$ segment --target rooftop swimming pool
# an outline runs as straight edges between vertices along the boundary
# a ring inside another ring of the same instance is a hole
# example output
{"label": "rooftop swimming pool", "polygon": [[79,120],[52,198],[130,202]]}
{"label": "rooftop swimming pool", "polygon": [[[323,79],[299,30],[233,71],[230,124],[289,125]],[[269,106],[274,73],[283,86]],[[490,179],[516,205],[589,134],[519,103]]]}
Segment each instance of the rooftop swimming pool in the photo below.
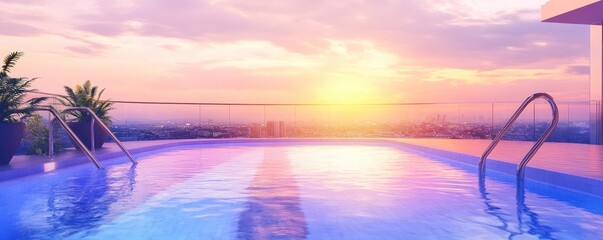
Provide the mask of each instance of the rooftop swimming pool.
{"label": "rooftop swimming pool", "polygon": [[140,163],[133,166],[121,159],[103,161],[107,169],[100,171],[90,165],[81,165],[0,182],[0,239],[508,239],[603,239],[603,198],[527,179],[525,193],[516,196],[515,176],[489,171],[484,184],[478,184],[477,167],[398,145],[382,143],[255,143],[251,142],[207,145],[185,145],[157,150],[137,155]]}

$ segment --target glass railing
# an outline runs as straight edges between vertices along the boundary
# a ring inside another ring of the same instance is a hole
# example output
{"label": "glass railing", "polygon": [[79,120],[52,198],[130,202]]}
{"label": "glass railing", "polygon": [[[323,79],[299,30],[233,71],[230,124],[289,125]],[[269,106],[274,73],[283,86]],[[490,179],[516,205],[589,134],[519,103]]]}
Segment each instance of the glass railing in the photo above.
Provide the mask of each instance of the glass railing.
{"label": "glass railing", "polygon": [[[110,128],[121,141],[138,141],[176,139],[219,138],[440,138],[463,139],[492,139],[522,102],[437,103],[352,104],[255,104],[233,103],[187,103],[114,101],[114,108],[110,113],[112,121]],[[560,112],[560,123],[548,141],[578,143],[590,143],[589,111],[592,107],[598,108],[601,103],[585,101],[572,101],[570,102],[557,102]],[[507,140],[534,141],[545,131],[551,120],[550,106],[544,101],[538,101],[531,105],[522,115],[505,138]],[[46,103],[61,109],[63,107],[55,100],[51,99]],[[62,145],[69,146],[70,142],[63,134]],[[27,142],[20,148],[20,153],[25,153]],[[41,113],[44,123],[48,123],[48,117]]]}

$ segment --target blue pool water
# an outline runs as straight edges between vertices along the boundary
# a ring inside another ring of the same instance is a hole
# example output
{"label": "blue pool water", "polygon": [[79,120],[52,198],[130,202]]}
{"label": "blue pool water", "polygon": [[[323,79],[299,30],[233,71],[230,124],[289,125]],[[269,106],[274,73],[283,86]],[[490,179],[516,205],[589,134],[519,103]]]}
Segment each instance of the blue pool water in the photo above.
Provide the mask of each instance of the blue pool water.
{"label": "blue pool water", "polygon": [[538,183],[528,183],[524,198],[517,199],[513,176],[492,172],[480,188],[475,167],[408,151],[397,147],[383,145],[317,144],[283,144],[277,145],[260,144],[252,146],[235,145],[201,146],[186,146],[162,150],[139,158],[140,164],[134,167],[127,164],[112,164],[101,172],[88,165],[70,168],[0,183],[0,239],[508,239],[603,239],[603,199]]}

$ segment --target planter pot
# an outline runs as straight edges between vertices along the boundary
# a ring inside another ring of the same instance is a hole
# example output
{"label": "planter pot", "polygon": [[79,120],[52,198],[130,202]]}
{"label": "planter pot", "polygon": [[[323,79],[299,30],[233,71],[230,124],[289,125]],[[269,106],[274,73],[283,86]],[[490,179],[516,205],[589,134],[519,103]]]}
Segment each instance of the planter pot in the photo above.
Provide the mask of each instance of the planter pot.
{"label": "planter pot", "polygon": [[25,127],[25,123],[0,123],[0,165],[7,165],[11,160],[20,144],[23,137]]}
{"label": "planter pot", "polygon": [[[91,122],[71,122],[67,124],[80,139],[85,146],[91,151],[91,132],[90,126]],[[94,132],[95,138],[95,149],[101,148],[103,145],[107,137],[107,135],[102,129],[100,125],[96,121],[95,124]],[[77,144],[73,143],[75,147],[78,148]]]}

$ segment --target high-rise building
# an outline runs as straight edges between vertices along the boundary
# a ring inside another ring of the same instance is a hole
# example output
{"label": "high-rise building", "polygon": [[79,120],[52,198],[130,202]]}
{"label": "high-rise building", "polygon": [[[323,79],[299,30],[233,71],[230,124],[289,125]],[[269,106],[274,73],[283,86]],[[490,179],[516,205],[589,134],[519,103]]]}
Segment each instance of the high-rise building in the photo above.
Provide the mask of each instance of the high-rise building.
{"label": "high-rise building", "polygon": [[287,137],[287,132],[286,123],[283,121],[279,121],[279,130],[280,136],[278,137]]}
{"label": "high-rise building", "polygon": [[257,124],[251,124],[250,129],[250,134],[249,134],[251,138],[259,138],[263,137],[262,130],[262,126],[263,125],[255,123]]}
{"label": "high-rise building", "polygon": [[286,125],[284,121],[268,121],[266,124],[266,137],[269,138],[277,138],[286,137]]}

